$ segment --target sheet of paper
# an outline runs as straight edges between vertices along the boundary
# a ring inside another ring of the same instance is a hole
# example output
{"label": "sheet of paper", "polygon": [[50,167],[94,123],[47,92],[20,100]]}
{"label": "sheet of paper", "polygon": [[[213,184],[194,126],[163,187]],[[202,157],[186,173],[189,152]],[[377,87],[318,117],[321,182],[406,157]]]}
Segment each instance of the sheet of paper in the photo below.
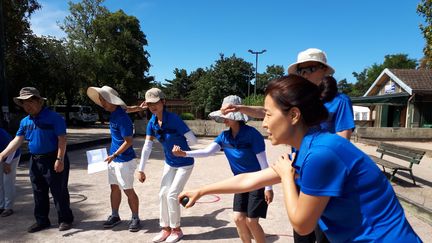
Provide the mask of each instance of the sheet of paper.
{"label": "sheet of paper", "polygon": [[88,174],[90,174],[102,171],[107,170],[107,162],[103,161],[109,156],[107,156],[107,152],[106,148],[100,148],[102,149],[98,149],[86,151],[87,158],[88,164]]}

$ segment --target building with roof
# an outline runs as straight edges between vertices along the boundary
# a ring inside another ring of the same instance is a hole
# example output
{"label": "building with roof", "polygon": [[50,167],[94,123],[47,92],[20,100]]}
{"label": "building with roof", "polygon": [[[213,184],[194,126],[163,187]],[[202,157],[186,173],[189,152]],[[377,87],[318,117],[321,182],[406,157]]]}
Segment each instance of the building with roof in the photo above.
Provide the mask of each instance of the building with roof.
{"label": "building with roof", "polygon": [[373,123],[372,127],[396,127],[413,128],[432,127],[432,70],[398,69],[384,69],[383,71],[367,91],[363,97],[352,97],[353,105],[370,107]]}

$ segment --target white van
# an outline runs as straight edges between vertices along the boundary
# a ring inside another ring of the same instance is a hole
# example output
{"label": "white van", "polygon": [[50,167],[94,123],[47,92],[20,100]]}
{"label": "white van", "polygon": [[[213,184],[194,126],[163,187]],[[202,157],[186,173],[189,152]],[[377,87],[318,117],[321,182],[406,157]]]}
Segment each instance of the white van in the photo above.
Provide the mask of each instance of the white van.
{"label": "white van", "polygon": [[[81,124],[94,124],[99,118],[97,113],[93,111],[91,107],[89,106],[76,105],[72,105],[70,108],[69,113],[69,122],[67,122],[74,125]],[[57,112],[65,118],[66,116],[66,105],[56,105],[51,107],[53,111]]]}

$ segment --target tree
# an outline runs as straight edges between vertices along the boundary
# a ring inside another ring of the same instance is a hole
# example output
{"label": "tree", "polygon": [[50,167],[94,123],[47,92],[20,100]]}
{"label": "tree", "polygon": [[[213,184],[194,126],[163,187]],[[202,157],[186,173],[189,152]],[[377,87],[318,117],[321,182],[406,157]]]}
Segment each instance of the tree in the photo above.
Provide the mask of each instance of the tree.
{"label": "tree", "polygon": [[274,79],[279,78],[285,75],[284,67],[280,65],[270,65],[272,66],[267,66],[265,73],[261,74],[258,74],[258,80],[257,93],[259,94],[263,94],[269,82]]}
{"label": "tree", "polygon": [[[3,25],[5,38],[4,44],[5,46],[5,68],[4,66],[6,88],[9,94],[18,94],[20,88],[28,84],[31,79],[31,74],[27,71],[28,63],[26,52],[26,46],[28,42],[28,38],[33,34],[30,28],[30,23],[29,19],[34,12],[42,6],[35,0],[25,0],[21,1],[5,0],[2,2],[4,23],[8,23]],[[9,103],[9,107],[15,107],[11,97],[8,97]]]}
{"label": "tree", "polygon": [[200,77],[194,84],[194,88],[190,94],[189,99],[194,105],[198,109],[204,110],[207,113],[214,110],[219,109],[222,101],[225,96],[231,95],[235,94],[243,98],[247,95],[247,85],[250,80],[250,75],[253,71],[253,64],[247,62],[243,59],[239,58],[234,55],[228,58],[224,57],[224,55],[220,53],[220,59],[215,62],[215,65],[213,65],[205,71],[201,70]]}
{"label": "tree", "polygon": [[385,68],[402,69],[414,69],[417,65],[417,61],[414,59],[410,59],[407,54],[395,54],[391,55],[385,55],[383,64],[373,64],[370,68],[365,68],[361,73],[353,72],[353,74],[357,81],[353,86],[351,91],[348,95],[355,97],[364,95],[369,88],[382,72]]}
{"label": "tree", "polygon": [[337,85],[338,89],[338,91],[345,94],[349,94],[351,93],[353,88],[353,84],[349,83],[348,83],[346,79],[343,79],[339,81]]}
{"label": "tree", "polygon": [[96,42],[97,38],[94,23],[95,19],[101,16],[105,15],[109,13],[108,9],[104,6],[102,6],[103,0],[82,0],[81,2],[75,3],[69,1],[68,3],[69,5],[70,15],[65,17],[63,23],[60,27],[67,35],[69,40],[70,40],[76,45],[81,46],[85,49],[91,52],[94,52]]}
{"label": "tree", "polygon": [[173,80],[165,80],[166,82],[163,89],[165,94],[166,94],[167,98],[176,99],[183,99],[187,97],[192,89],[192,81],[190,77],[188,75],[186,70],[184,69],[180,69],[176,68],[173,73],[174,73],[175,77]]}
{"label": "tree", "polygon": [[425,39],[426,43],[423,49],[424,57],[421,61],[420,67],[423,68],[431,68],[432,66],[432,0],[421,0],[421,3],[418,4],[417,9],[417,13],[421,16],[425,18],[425,24],[421,24],[419,25],[421,32],[422,32]]}
{"label": "tree", "polygon": [[83,0],[78,3],[69,2],[71,14],[65,18],[64,22],[61,28],[67,33],[70,47],[81,61],[87,64],[80,71],[80,75],[85,86],[96,86],[109,85],[117,90],[127,103],[135,102],[138,94],[141,91],[148,88],[150,82],[153,81],[153,77],[146,76],[150,66],[148,60],[149,54],[144,48],[147,44],[146,36],[140,29],[140,25],[138,19],[132,16],[128,16],[124,12],[120,10],[114,13],[109,12],[107,8],[101,5],[105,0]]}
{"label": "tree", "polygon": [[149,88],[149,84],[154,78],[145,74],[149,71],[150,64],[148,60],[149,54],[144,48],[147,44],[146,35],[141,31],[139,21],[136,17],[127,15],[121,10],[116,12],[97,17],[94,22],[95,28],[95,33],[97,37],[95,55],[100,64],[101,73],[99,73],[98,78],[103,84],[107,84],[117,89],[120,94],[124,97],[126,102],[132,102],[136,101],[138,92]]}
{"label": "tree", "polygon": [[84,78],[80,81],[89,86],[100,86],[99,76],[103,72],[101,66],[101,61],[96,56],[96,43],[97,39],[94,21],[99,17],[107,15],[109,11],[106,7],[102,6],[103,0],[83,0],[76,3],[68,2],[69,6],[70,15],[66,16],[62,24],[59,25],[62,30],[67,34],[68,43],[68,47],[71,48],[71,52],[78,53],[83,57],[82,61],[86,62],[88,65],[84,66],[78,73]]}

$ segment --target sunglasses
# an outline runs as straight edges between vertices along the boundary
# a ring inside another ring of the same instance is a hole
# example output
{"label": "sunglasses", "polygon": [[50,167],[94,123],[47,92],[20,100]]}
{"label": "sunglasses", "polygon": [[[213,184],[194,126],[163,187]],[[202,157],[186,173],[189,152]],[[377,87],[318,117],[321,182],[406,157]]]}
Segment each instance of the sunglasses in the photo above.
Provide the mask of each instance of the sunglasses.
{"label": "sunglasses", "polygon": [[304,76],[304,75],[313,73],[320,69],[323,69],[325,66],[321,64],[319,64],[317,65],[305,67],[297,67],[296,73],[298,74],[296,75]]}

